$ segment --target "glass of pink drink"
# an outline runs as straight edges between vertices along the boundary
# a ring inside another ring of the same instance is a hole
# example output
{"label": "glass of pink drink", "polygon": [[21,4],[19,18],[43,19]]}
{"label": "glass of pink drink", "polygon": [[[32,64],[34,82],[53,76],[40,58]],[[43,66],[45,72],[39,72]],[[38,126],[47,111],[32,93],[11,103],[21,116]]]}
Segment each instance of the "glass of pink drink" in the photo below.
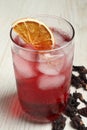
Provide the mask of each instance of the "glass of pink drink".
{"label": "glass of pink drink", "polygon": [[17,35],[13,36],[11,33],[12,43],[12,53],[14,69],[16,79],[17,89],[19,100],[23,110],[28,114],[30,121],[41,122],[49,122],[55,120],[64,110],[66,106],[68,97],[70,92],[70,84],[72,68],[73,57],[74,49],[73,39],[74,37],[74,30],[72,25],[64,19],[57,17],[45,15],[46,16],[41,16],[34,18],[39,20],[46,24],[51,30],[54,36],[55,42],[55,46],[54,48],[50,50],[42,51],[35,50],[28,45],[23,42]]}

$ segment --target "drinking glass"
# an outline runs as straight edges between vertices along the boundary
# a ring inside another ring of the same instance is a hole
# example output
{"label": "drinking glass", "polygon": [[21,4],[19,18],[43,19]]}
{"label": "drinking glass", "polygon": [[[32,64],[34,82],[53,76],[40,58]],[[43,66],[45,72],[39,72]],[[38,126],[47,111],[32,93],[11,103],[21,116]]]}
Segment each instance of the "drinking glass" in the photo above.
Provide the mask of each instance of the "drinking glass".
{"label": "drinking glass", "polygon": [[43,15],[39,16],[35,16],[34,19],[36,19],[42,22],[47,25],[52,32],[54,37],[55,42],[55,46],[53,49],[49,50],[34,50],[28,47],[23,47],[23,42],[19,37],[18,35],[14,36],[13,37],[12,28],[11,31],[11,38],[12,46],[11,46],[13,61],[14,71],[16,80],[18,97],[22,108],[27,114],[30,120],[30,121],[39,122],[50,122],[54,120],[59,117],[61,113],[65,110],[70,91],[70,83],[71,79],[72,67],[74,51],[74,44],[73,40],[74,36],[74,29],[70,22],[62,18],[55,16],[46,15]]}

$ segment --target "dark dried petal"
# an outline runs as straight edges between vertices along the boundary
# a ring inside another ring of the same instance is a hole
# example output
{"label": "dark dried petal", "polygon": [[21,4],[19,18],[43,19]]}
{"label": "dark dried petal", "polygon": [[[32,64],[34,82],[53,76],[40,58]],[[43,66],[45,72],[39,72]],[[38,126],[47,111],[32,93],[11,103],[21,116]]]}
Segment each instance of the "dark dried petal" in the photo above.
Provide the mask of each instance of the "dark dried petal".
{"label": "dark dried petal", "polygon": [[82,99],[83,100],[82,94],[77,92],[77,90],[74,94],[73,92],[73,97],[76,99]]}
{"label": "dark dried petal", "polygon": [[87,117],[87,107],[83,107],[85,108],[78,109],[78,113],[85,117]]}
{"label": "dark dried petal", "polygon": [[80,77],[76,76],[73,74],[72,75],[71,80],[71,84],[77,88],[81,88],[82,87],[82,83]]}
{"label": "dark dried petal", "polygon": [[84,88],[87,92],[87,84],[84,84]]}
{"label": "dark dried petal", "polygon": [[87,105],[87,102],[83,97],[81,93],[74,92],[76,93],[73,93],[73,97],[76,99],[78,99],[82,102]]}
{"label": "dark dried petal", "polygon": [[78,72],[83,74],[87,74],[87,69],[83,66],[73,66],[73,71],[78,71]]}
{"label": "dark dried petal", "polygon": [[76,89],[83,87],[86,91],[87,89],[87,85],[83,79],[82,80],[80,76],[75,76],[73,73],[71,79],[71,84],[76,88],[78,88]]}
{"label": "dark dried petal", "polygon": [[63,130],[65,126],[66,119],[62,114],[59,118],[52,123],[52,130]]}
{"label": "dark dried petal", "polygon": [[85,130],[85,125],[84,124],[80,126],[79,126],[78,130]]}
{"label": "dark dried petal", "polygon": [[76,81],[75,79],[71,78],[71,85],[72,85],[77,89],[82,87],[82,84],[81,84],[77,82]]}
{"label": "dark dried petal", "polygon": [[77,107],[79,104],[80,103],[76,101],[78,100],[74,98],[73,95],[70,94],[67,104],[65,111],[65,114],[70,117],[73,117],[77,112]]}
{"label": "dark dried petal", "polygon": [[65,110],[65,115],[69,116],[67,117],[72,117],[77,113],[77,109],[74,107],[72,107],[68,105],[67,106]]}
{"label": "dark dried petal", "polygon": [[72,74],[71,83],[74,87],[78,89],[78,88],[83,87],[86,91],[87,89],[87,78],[86,73],[87,75],[87,69],[83,66],[73,66],[73,71],[75,71],[79,73],[79,76],[74,76],[76,75]]}
{"label": "dark dried petal", "polygon": [[79,115],[75,115],[75,116],[71,118],[71,122],[70,122],[72,127],[76,129],[80,130],[84,127],[85,127],[83,122],[80,116]]}
{"label": "dark dried petal", "polygon": [[85,83],[87,83],[87,79],[85,74],[80,74],[80,78],[83,80],[84,80]]}
{"label": "dark dried petal", "polygon": [[80,104],[77,102],[77,98],[76,100],[73,95],[70,94],[70,96],[68,100],[68,104],[72,107],[78,108],[76,107]]}

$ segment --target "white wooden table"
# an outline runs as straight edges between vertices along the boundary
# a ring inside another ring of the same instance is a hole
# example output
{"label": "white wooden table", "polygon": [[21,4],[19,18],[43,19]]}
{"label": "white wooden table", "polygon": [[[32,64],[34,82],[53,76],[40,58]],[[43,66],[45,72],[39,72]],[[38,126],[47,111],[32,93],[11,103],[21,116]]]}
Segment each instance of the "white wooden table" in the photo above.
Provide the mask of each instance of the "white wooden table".
{"label": "white wooden table", "polygon": [[[10,48],[9,32],[11,25],[12,22],[17,19],[23,17],[31,16],[34,14],[48,14],[57,15],[65,18],[70,21],[73,25],[75,29],[75,50],[74,61],[74,65],[85,65],[87,68],[87,0],[0,0],[0,130],[51,130],[51,124],[46,124],[42,125],[30,123],[21,109],[17,98],[15,81],[14,76],[13,70],[11,53]],[[74,130],[69,124],[69,119],[67,119],[67,124],[64,130]],[[78,90],[83,92],[85,97],[87,98],[87,92],[82,91],[84,90]],[[84,118],[85,123],[87,124],[87,119]]]}

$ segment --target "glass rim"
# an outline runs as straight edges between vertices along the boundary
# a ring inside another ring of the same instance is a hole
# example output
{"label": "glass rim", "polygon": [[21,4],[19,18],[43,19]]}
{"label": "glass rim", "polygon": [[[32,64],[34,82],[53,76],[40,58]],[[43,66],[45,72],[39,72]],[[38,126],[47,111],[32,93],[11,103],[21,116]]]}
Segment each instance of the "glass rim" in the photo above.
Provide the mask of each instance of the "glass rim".
{"label": "glass rim", "polygon": [[[16,43],[13,39],[11,34],[12,32],[12,30],[13,28],[10,29],[10,38],[13,43],[16,47],[21,49],[25,51],[36,52],[44,52],[48,53],[46,52],[60,51],[62,49],[67,47],[72,44],[72,41],[75,35],[75,31],[73,25],[68,21],[64,18],[56,16],[51,15],[36,15],[35,18],[37,16],[39,17],[46,16],[44,17],[48,16],[58,19],[64,20],[67,24],[68,23],[72,30],[72,36],[70,40],[71,41],[66,41],[66,44],[63,45],[57,48],[55,48],[48,50],[35,50],[27,48],[25,48],[17,44]],[[32,17],[33,18],[34,18],[34,16]]]}

